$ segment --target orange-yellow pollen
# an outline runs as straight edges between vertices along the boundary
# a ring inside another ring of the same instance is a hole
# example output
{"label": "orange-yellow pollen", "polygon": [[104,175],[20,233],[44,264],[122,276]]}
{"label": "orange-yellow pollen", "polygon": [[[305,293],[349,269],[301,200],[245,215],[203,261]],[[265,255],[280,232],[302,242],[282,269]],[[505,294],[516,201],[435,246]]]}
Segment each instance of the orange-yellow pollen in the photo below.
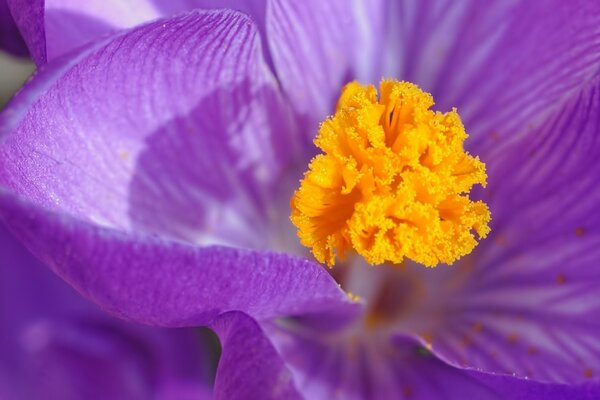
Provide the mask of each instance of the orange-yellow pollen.
{"label": "orange-yellow pollen", "polygon": [[334,115],[322,123],[314,143],[324,152],[313,159],[291,201],[291,219],[297,228],[301,243],[311,249],[317,260],[333,267],[336,257],[342,260],[352,248],[370,264],[401,263],[405,257],[427,266],[443,263],[449,264],[472,251],[477,244],[476,233],[481,240],[489,233],[490,213],[486,203],[469,199],[469,192],[475,184],[486,185],[485,165],[463,149],[463,142],[468,136],[455,109],[446,113],[435,112],[430,109],[434,104],[432,96],[411,83],[382,80],[379,98],[375,86],[365,86],[355,82],[348,84],[343,90]]}

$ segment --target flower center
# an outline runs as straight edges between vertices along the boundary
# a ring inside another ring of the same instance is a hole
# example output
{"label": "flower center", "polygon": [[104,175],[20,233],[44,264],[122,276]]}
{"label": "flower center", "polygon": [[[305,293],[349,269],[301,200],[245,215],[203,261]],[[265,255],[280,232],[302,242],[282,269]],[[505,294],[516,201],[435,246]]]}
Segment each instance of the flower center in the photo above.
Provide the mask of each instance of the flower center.
{"label": "flower center", "polygon": [[352,82],[343,89],[335,114],[323,122],[314,143],[324,152],[312,160],[299,188],[291,200],[291,218],[302,244],[310,248],[317,260],[333,266],[337,256],[341,261],[352,248],[370,264],[399,263],[406,257],[427,266],[434,266],[441,262],[449,264],[472,251],[477,243],[475,232],[481,240],[489,233],[490,212],[483,202],[470,200],[468,194],[475,184],[486,185],[485,165],[463,149],[463,142],[468,136],[455,109],[447,113],[433,112],[433,98],[412,83],[384,80],[380,83],[380,97],[375,87]]}

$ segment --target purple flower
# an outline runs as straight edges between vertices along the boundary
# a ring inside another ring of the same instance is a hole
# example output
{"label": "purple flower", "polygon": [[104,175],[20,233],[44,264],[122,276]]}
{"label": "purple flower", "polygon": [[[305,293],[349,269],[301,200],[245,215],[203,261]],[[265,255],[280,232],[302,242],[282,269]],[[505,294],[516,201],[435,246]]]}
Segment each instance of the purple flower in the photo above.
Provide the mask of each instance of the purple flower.
{"label": "purple flower", "polygon": [[194,399],[211,398],[208,382],[210,371],[203,364],[203,353],[200,334],[191,329],[167,329],[136,326],[107,316],[76,295],[69,287],[31,256],[4,228],[0,226],[0,321],[3,326],[0,343],[0,398],[9,400],[58,398],[63,399]]}
{"label": "purple flower", "polygon": [[[25,246],[86,297],[124,319],[167,327],[210,326],[219,336],[223,349],[214,389],[217,398],[502,398],[598,398],[600,311],[598,253],[599,153],[600,8],[595,1],[503,2],[397,1],[247,1],[242,12],[189,10],[190,6],[211,7],[218,2],[140,1],[131,6],[101,2],[49,1],[37,4],[16,0],[8,3],[41,71],[3,112],[0,145],[0,216]],[[466,145],[488,165],[488,188],[480,193],[493,215],[490,237],[451,268],[426,269],[419,266],[369,268],[357,261],[334,269],[332,275],[301,248],[289,221],[289,199],[315,148],[310,143],[319,123],[331,112],[343,84],[353,79],[376,84],[383,75],[414,82],[433,94],[441,111],[456,106],[471,137]],[[363,298],[356,304],[337,284]]]}

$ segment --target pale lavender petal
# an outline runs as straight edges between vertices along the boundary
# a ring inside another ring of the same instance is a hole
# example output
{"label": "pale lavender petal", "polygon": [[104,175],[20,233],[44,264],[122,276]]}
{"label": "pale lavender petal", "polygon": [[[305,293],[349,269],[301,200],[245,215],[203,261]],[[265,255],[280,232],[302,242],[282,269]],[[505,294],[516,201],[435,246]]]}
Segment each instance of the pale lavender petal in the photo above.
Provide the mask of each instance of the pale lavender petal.
{"label": "pale lavender petal", "polygon": [[338,0],[329,1],[313,0],[300,1],[272,0],[267,13],[266,27],[269,46],[277,75],[299,118],[306,140],[314,137],[319,122],[332,113],[342,86],[350,80],[357,79],[369,82],[380,79],[381,61],[380,47],[383,36],[383,1],[360,1]]}
{"label": "pale lavender petal", "polygon": [[23,57],[28,55],[28,50],[18,29],[16,26],[7,4],[6,5],[6,0],[0,0],[0,50],[3,50],[14,55]]}
{"label": "pale lavender petal", "polygon": [[528,125],[539,121],[558,109],[596,73],[600,59],[600,3],[594,0],[563,1],[553,0],[545,2],[527,1],[503,1],[481,2],[477,0],[460,1],[416,0],[398,1],[390,0],[388,39],[388,67],[385,74],[415,82],[433,94],[440,111],[456,106],[472,138],[468,146],[494,146],[495,138],[510,138],[528,130]]}
{"label": "pale lavender petal", "polygon": [[231,312],[220,316],[212,326],[219,336],[222,347],[222,353],[218,367],[214,390],[216,399],[263,399],[267,400],[286,399],[303,399],[294,386],[291,373],[273,346],[265,336],[257,322],[241,312]]}

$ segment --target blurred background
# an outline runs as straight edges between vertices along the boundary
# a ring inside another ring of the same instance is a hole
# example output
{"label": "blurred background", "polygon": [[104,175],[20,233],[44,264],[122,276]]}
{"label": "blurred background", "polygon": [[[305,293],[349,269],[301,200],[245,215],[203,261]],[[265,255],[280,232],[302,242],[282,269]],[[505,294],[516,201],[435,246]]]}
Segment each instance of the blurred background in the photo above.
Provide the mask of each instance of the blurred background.
{"label": "blurred background", "polygon": [[32,62],[25,59],[14,57],[4,52],[0,51],[0,109],[3,108],[8,101],[33,72],[35,68]]}

